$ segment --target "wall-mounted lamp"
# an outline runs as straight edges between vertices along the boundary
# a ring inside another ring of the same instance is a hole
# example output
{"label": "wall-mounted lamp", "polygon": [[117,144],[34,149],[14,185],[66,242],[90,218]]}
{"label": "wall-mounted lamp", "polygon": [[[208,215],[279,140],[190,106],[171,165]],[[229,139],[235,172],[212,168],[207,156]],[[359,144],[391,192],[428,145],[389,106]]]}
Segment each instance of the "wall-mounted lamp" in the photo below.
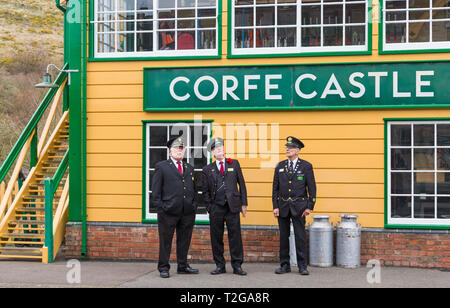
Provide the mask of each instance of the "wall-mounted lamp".
{"label": "wall-mounted lamp", "polygon": [[60,72],[64,72],[68,73],[68,84],[70,87],[71,75],[69,74],[79,72],[79,70],[65,70],[59,69],[56,65],[52,64],[49,64],[47,67],[46,72],[43,77],[43,82],[35,85],[35,87],[40,88],[58,88],[59,86],[54,84],[52,81],[52,78],[49,72],[50,67],[54,67],[55,68]]}

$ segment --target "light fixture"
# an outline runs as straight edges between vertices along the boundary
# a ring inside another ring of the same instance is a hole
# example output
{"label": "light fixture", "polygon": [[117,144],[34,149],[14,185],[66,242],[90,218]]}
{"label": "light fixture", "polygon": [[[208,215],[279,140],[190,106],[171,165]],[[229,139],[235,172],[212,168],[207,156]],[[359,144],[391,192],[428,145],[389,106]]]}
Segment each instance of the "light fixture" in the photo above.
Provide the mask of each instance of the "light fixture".
{"label": "light fixture", "polygon": [[36,88],[58,88],[59,86],[54,84],[52,81],[52,78],[49,72],[50,67],[54,67],[55,68],[60,72],[64,72],[68,73],[68,85],[70,85],[71,77],[70,79],[71,74],[70,76],[71,73],[79,72],[79,70],[65,70],[59,69],[56,65],[52,64],[49,64],[47,67],[46,72],[43,77],[43,82],[35,85]]}

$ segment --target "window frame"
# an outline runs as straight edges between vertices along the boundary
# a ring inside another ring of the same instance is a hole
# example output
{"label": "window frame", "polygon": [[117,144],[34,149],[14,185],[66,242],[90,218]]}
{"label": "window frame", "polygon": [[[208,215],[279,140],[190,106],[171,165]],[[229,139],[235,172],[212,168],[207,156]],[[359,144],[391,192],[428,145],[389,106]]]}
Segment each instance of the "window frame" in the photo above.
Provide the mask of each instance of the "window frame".
{"label": "window frame", "polygon": [[[385,0],[379,0],[379,13],[378,11],[379,18],[378,28],[379,38],[379,54],[398,54],[421,53],[435,53],[450,52],[450,41],[444,42],[411,43],[391,44],[389,47],[385,42],[385,28],[386,23],[385,14]],[[433,20],[431,14],[429,18],[430,24]],[[405,23],[408,24],[409,18],[406,18]],[[433,28],[430,27],[430,34]],[[432,6],[427,9],[432,10]],[[407,8],[405,12],[409,12]]]}
{"label": "window frame", "polygon": [[[142,176],[142,223],[157,223],[157,213],[149,213],[148,209],[150,205],[149,192],[149,187],[150,183],[148,170],[149,164],[149,149],[150,145],[148,143],[149,140],[148,127],[152,125],[155,126],[169,126],[175,124],[181,124],[194,125],[199,123],[208,127],[208,135],[207,143],[212,138],[213,120],[208,120],[202,119],[201,122],[190,120],[184,120],[142,120],[143,127],[143,131]],[[209,224],[209,214],[196,214],[195,224]],[[207,162],[208,164],[212,162],[212,156],[210,152],[208,152]],[[193,169],[198,173],[199,169]],[[203,194],[200,190],[198,193]]]}
{"label": "window frame", "polygon": [[[281,48],[276,47],[270,48],[246,48],[238,49],[234,47],[234,38],[235,28],[234,23],[235,11],[234,0],[228,0],[227,40],[228,46],[227,58],[248,58],[271,57],[290,57],[313,56],[331,56],[354,55],[372,55],[372,0],[364,1],[366,5],[366,16],[365,29],[366,41],[364,45],[345,46],[345,26],[347,25],[344,17],[341,25],[343,28],[343,46],[309,47],[301,47],[301,34],[302,24],[297,24],[294,26],[297,30],[297,46]],[[301,7],[305,5],[301,3],[301,0],[297,0],[296,7],[297,20],[301,20]],[[270,28],[284,28],[287,26],[281,25],[274,25]],[[322,32],[324,27],[329,25],[321,23],[319,26]],[[346,3],[344,1],[342,4],[345,10]],[[291,3],[279,4],[282,5],[291,5]],[[267,5],[270,6],[278,6],[278,4]],[[330,5],[339,3],[329,2]],[[316,4],[323,7],[323,3]],[[257,26],[252,27],[257,29]]]}
{"label": "window frame", "polygon": [[[88,26],[89,40],[89,53],[88,62],[128,61],[167,60],[178,60],[201,59],[221,59],[222,43],[222,0],[216,0],[217,5],[216,24],[216,48],[209,50],[183,50],[178,50],[164,51],[154,50],[150,52],[127,52],[119,53],[119,52],[100,54],[96,51],[98,46],[96,21],[97,15],[97,6],[98,0],[94,0],[89,3],[89,22]],[[158,33],[158,29],[154,27],[157,23],[157,19],[153,19],[153,33]],[[157,8],[153,8],[154,12],[156,12]],[[136,33],[135,29],[132,33]]]}
{"label": "window frame", "polygon": [[[433,146],[414,146],[413,134],[411,137],[411,146],[406,146],[402,147],[398,146],[391,146],[391,125],[398,125],[402,124],[411,125],[412,130],[414,124],[434,124],[435,126],[439,124],[450,124],[450,118],[384,118],[384,138],[385,142],[384,159],[384,171],[385,169],[384,190],[385,197],[384,226],[386,228],[398,228],[421,229],[450,229],[450,219],[428,218],[414,218],[413,216],[409,218],[391,218],[391,147],[400,148],[408,148],[412,149],[417,148],[431,148],[435,149],[440,148],[450,148],[450,146],[437,146],[436,142],[437,134],[436,128],[434,134],[435,142]],[[410,195],[412,199],[411,208],[411,214],[414,210],[414,196],[419,194],[414,194],[414,182],[413,177],[415,173],[412,160],[412,163],[410,173],[412,175],[411,184],[411,191]],[[436,188],[437,183],[435,180],[435,191],[432,197],[436,198],[439,196],[450,197],[449,195],[438,194]],[[435,155],[434,162],[434,170],[430,171],[426,170],[421,172],[438,172],[436,164],[437,157]],[[436,211],[437,201],[435,198],[435,209]]]}

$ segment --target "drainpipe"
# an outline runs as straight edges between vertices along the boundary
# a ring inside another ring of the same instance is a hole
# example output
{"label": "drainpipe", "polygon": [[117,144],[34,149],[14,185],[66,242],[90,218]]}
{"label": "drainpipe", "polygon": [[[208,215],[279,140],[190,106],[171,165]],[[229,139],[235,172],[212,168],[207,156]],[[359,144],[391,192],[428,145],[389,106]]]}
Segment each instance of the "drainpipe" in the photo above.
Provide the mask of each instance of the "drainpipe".
{"label": "drainpipe", "polygon": [[85,22],[87,17],[87,1],[82,1],[82,10],[81,14],[82,28],[82,50],[81,54],[82,58],[82,75],[81,79],[82,85],[82,123],[81,127],[82,133],[82,176],[83,180],[82,187],[82,246],[81,257],[84,258],[87,254],[87,213],[86,186],[86,161],[87,157],[86,150],[86,124],[87,120],[86,109],[87,102],[86,89],[86,85],[87,51],[87,23]]}
{"label": "drainpipe", "polygon": [[55,0],[56,6],[56,7],[64,13],[66,12],[66,9],[65,8],[61,6],[60,1],[61,0]]}

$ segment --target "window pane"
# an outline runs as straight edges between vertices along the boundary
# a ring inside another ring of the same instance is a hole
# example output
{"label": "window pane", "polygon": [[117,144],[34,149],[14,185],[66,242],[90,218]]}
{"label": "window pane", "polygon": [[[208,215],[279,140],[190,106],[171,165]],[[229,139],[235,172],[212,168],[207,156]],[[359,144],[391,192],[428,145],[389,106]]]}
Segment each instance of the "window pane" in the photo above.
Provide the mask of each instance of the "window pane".
{"label": "window pane", "polygon": [[180,18],[186,18],[195,17],[195,10],[193,9],[181,9],[183,10],[178,10],[178,14],[177,17]]}
{"label": "window pane", "polygon": [[97,7],[99,12],[110,11],[116,10],[115,9],[115,0],[98,0],[98,7]]}
{"label": "window pane", "polygon": [[190,50],[195,49],[195,31],[178,31],[177,44],[177,49],[180,50]]}
{"label": "window pane", "polygon": [[119,33],[118,36],[118,52],[133,52],[134,50],[134,33]]}
{"label": "window pane", "polygon": [[450,6],[450,3],[449,5],[448,1],[438,0],[432,0],[432,6],[435,7],[446,7]]}
{"label": "window pane", "polygon": [[280,46],[287,47],[291,47],[296,46],[296,28],[278,28],[277,31],[278,31],[277,36],[278,34],[278,42],[277,46],[282,47]]}
{"label": "window pane", "polygon": [[392,149],[391,152],[391,169],[394,170],[411,170],[411,150],[409,149]]}
{"label": "window pane", "polygon": [[256,31],[256,47],[274,47],[274,28],[257,28]]}
{"label": "window pane", "polygon": [[253,26],[253,8],[237,8],[235,11],[235,26]]}
{"label": "window pane", "polygon": [[365,21],[365,14],[366,10],[365,8],[365,4],[348,4],[350,5],[346,5],[346,23],[364,23]]}
{"label": "window pane", "polygon": [[412,22],[410,23],[409,24],[409,42],[429,42],[430,40],[429,33],[429,29],[430,25],[429,22]]}
{"label": "window pane", "polygon": [[434,211],[435,206],[435,202],[434,197],[428,197],[420,196],[418,197],[414,197],[414,218],[435,218]]}
{"label": "window pane", "polygon": [[437,173],[437,194],[450,195],[450,173],[439,173],[441,172]]}
{"label": "window pane", "polygon": [[302,6],[302,24],[305,25],[310,25],[314,24],[317,25],[321,24],[321,10],[320,6]]}
{"label": "window pane", "polygon": [[324,23],[325,24],[342,24],[343,6],[341,5],[324,5],[323,9]]}
{"label": "window pane", "polygon": [[249,30],[241,29],[235,31],[235,48],[252,48],[253,46],[253,30]]}
{"label": "window pane", "polygon": [[207,125],[191,125],[190,128],[190,146],[201,147],[206,146],[206,143],[208,139],[208,132]]}
{"label": "window pane", "polygon": [[406,12],[404,11],[388,11],[390,12],[386,12],[386,21],[395,21],[406,20]]}
{"label": "window pane", "polygon": [[411,146],[411,125],[391,125],[391,146]]}
{"label": "window pane", "polygon": [[199,9],[198,12],[198,17],[216,17],[216,10],[214,9]]}
{"label": "window pane", "polygon": [[153,0],[137,0],[137,9],[140,10],[149,10],[153,9]]}
{"label": "window pane", "polygon": [[168,139],[167,134],[167,127],[165,126],[151,126],[150,129],[150,137],[149,135],[150,141],[150,146],[164,146],[165,148]]}
{"label": "window pane", "polygon": [[274,25],[275,23],[275,8],[273,7],[256,7],[256,26]]}
{"label": "window pane", "polygon": [[407,197],[393,196],[395,197],[391,197],[391,217],[394,218],[411,218],[411,197]]}
{"label": "window pane", "polygon": [[112,34],[99,34],[98,37],[98,52],[105,52],[103,53],[115,52],[115,37],[114,33],[110,33]]}
{"label": "window pane", "polygon": [[450,41],[450,30],[449,21],[445,21],[443,22],[432,22],[432,42]]}
{"label": "window pane", "polygon": [[138,13],[137,15],[138,19],[149,19],[151,20],[141,21],[137,21],[137,31],[144,31],[153,30],[153,22],[151,19],[153,18],[153,14],[151,13]]}
{"label": "window pane", "polygon": [[386,9],[406,8],[406,0],[396,0],[392,1],[388,0],[390,1],[386,1]]}
{"label": "window pane", "polygon": [[343,34],[342,27],[340,26],[338,27],[325,27],[323,28],[324,38],[324,46],[342,46],[343,40]]}
{"label": "window pane", "polygon": [[394,24],[387,24],[386,27],[386,43],[405,43],[406,41],[406,34],[405,36],[406,30],[406,24],[404,23],[396,23]]}
{"label": "window pane", "polygon": [[321,37],[320,28],[316,27],[312,28],[302,28],[302,33],[301,38],[302,36],[302,46],[305,47],[316,46],[320,46]]}
{"label": "window pane", "polygon": [[346,45],[364,45],[365,43],[365,27],[363,26],[347,26],[346,29]]}
{"label": "window pane", "polygon": [[391,175],[391,193],[394,194],[411,194],[411,173],[407,172],[392,172]]}
{"label": "window pane", "polygon": [[177,2],[177,6],[178,8],[183,7],[195,7],[195,0],[178,0]]}
{"label": "window pane", "polygon": [[279,8],[278,6],[277,15],[278,13],[277,19],[278,25],[295,25],[296,23],[296,15],[297,17],[296,11],[296,7],[294,6],[280,6]]}
{"label": "window pane", "polygon": [[120,0],[118,1],[117,2],[118,7],[117,10],[119,11],[134,10],[134,6],[135,2],[134,0]]}
{"label": "window pane", "polygon": [[137,33],[137,51],[153,51],[153,33]]}
{"label": "window pane", "polygon": [[195,28],[195,20],[191,19],[184,20],[184,19],[182,20],[177,20],[177,27],[178,29],[189,28]]}
{"label": "window pane", "polygon": [[175,48],[175,32],[173,31],[166,31],[162,32],[158,32],[158,49],[161,50],[174,50]]}
{"label": "window pane", "polygon": [[450,170],[450,149],[448,148],[444,149],[441,148],[437,149],[437,169],[440,170]]}
{"label": "window pane", "polygon": [[418,20],[429,19],[429,10],[420,10],[416,11],[409,11],[409,20]]}
{"label": "window pane", "polygon": [[434,125],[432,124],[421,124],[417,125],[414,125],[414,146],[434,146]]}
{"label": "window pane", "polygon": [[216,47],[216,34],[215,30],[207,30],[203,31],[199,31],[198,38],[198,49],[215,49]]}
{"label": "window pane", "polygon": [[235,3],[236,6],[243,5],[250,5],[254,3],[253,0],[236,0]]}
{"label": "window pane", "polygon": [[417,170],[434,170],[434,149],[414,149],[414,169]]}
{"label": "window pane", "polygon": [[203,19],[198,21],[198,27],[201,28],[215,28],[216,24],[216,20],[214,19]]}
{"label": "window pane", "polygon": [[409,8],[428,8],[430,5],[430,1],[428,0],[409,0]]}
{"label": "window pane", "polygon": [[159,5],[159,8],[175,8],[175,0],[160,0],[158,1]]}
{"label": "window pane", "polygon": [[163,160],[167,160],[168,156],[167,155],[167,149],[150,149],[150,168],[155,168],[155,165],[159,162]]}
{"label": "window pane", "polygon": [[434,194],[435,192],[434,175],[434,173],[425,172],[423,173],[416,173],[418,172],[414,173],[414,194]]}
{"label": "window pane", "polygon": [[438,197],[437,200],[437,218],[444,219],[450,219],[450,197]]}
{"label": "window pane", "polygon": [[211,7],[216,6],[216,4],[215,0],[198,0],[198,6],[201,7]]}

